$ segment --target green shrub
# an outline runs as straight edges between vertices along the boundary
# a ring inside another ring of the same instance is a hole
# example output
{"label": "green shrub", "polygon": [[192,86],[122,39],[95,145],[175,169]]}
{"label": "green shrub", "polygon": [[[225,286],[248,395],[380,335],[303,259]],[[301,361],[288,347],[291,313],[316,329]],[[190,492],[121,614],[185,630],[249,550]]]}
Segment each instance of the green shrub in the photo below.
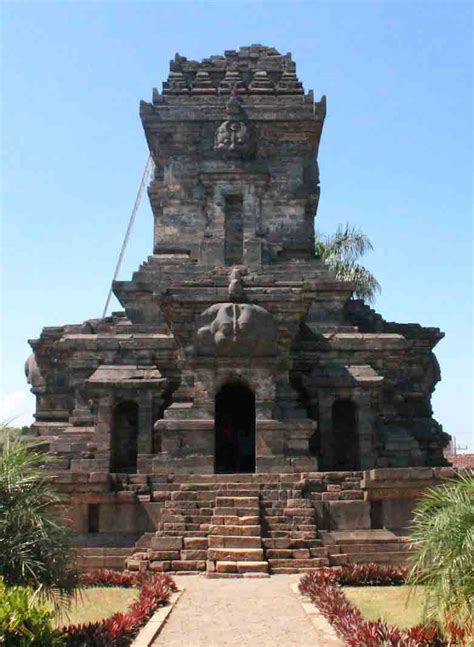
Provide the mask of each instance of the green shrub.
{"label": "green shrub", "polygon": [[6,647],[56,647],[64,644],[64,641],[57,630],[53,629],[52,624],[54,613],[49,606],[40,602],[31,588],[19,586],[7,587],[0,577],[0,644]]}
{"label": "green shrub", "polygon": [[437,619],[447,626],[451,624],[468,627],[474,632],[474,471],[467,470],[462,474],[456,474],[453,470],[453,479],[442,485],[427,490],[415,509],[411,535],[413,551],[411,555],[413,566],[408,579],[408,584],[425,586],[428,598],[427,613],[429,618]]}
{"label": "green shrub", "polygon": [[0,453],[0,555],[0,575],[8,586],[31,586],[35,591],[40,590],[43,596],[47,596],[57,604],[65,602],[78,586],[78,575],[76,570],[74,553],[71,546],[71,533],[61,522],[58,516],[58,507],[62,501],[52,484],[51,475],[47,468],[51,460],[40,451],[40,447],[34,443],[26,443],[19,439],[11,439],[7,436]]}

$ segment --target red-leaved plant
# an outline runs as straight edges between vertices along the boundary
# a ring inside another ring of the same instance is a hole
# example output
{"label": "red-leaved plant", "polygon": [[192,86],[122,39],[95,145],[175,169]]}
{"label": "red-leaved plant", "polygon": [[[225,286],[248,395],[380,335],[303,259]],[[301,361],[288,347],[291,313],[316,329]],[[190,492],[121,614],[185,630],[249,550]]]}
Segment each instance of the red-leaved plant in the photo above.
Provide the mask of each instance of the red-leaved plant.
{"label": "red-leaved plant", "polygon": [[90,586],[136,586],[140,588],[139,599],[130,605],[126,613],[117,613],[101,621],[84,624],[66,626],[61,629],[67,647],[82,647],[86,645],[94,645],[94,647],[109,647],[113,645],[119,647],[129,645],[131,640],[157,609],[168,602],[171,592],[178,590],[174,581],[168,574],[156,574],[152,576],[145,574],[128,574],[105,570],[98,571],[82,575],[81,580],[83,584]]}
{"label": "red-leaved plant", "polygon": [[138,587],[149,578],[149,574],[143,573],[129,573],[111,570],[109,569],[100,569],[88,572],[80,575],[80,583],[84,586],[111,587],[122,587],[126,588],[133,587]]}
{"label": "red-leaved plant", "polygon": [[370,621],[365,619],[359,609],[350,602],[339,587],[343,585],[364,585],[373,586],[398,585],[404,582],[405,569],[374,564],[347,565],[339,568],[324,568],[308,573],[300,580],[299,589],[302,594],[308,596],[322,614],[329,621],[348,647],[421,647],[442,647],[450,645],[467,645],[467,634],[461,627],[448,627],[449,642],[442,636],[436,624],[418,625],[408,630],[403,630],[382,621]]}

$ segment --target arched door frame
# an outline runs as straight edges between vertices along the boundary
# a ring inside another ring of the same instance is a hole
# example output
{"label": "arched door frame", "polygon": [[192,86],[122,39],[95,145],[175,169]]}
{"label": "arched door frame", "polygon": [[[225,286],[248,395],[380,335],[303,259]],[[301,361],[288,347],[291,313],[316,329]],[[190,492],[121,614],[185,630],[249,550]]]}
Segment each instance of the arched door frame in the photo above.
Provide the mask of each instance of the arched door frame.
{"label": "arched door frame", "polygon": [[[214,403],[215,473],[239,472],[248,473],[255,472],[256,464],[256,420],[255,393],[245,381],[237,378],[231,378],[221,384],[215,395]],[[238,397],[237,402],[231,402],[232,390],[234,390],[234,397]],[[224,398],[230,398],[227,402]],[[225,409],[226,405],[228,409],[226,413]]]}
{"label": "arched door frame", "polygon": [[[337,471],[347,471],[358,470],[360,467],[360,446],[359,409],[357,404],[352,397],[336,397],[333,402],[331,409],[331,427],[333,450],[334,469]],[[337,429],[337,421],[347,427],[344,431],[346,435],[341,437],[343,432]],[[336,413],[339,418],[339,420],[336,419]],[[345,454],[349,449],[349,455]]]}
{"label": "arched door frame", "polygon": [[[110,450],[111,454],[110,463],[112,472],[125,472],[136,473],[138,460],[139,423],[140,409],[138,402],[132,398],[124,399],[115,402],[112,410],[111,425]],[[132,420],[127,421],[131,428],[128,432],[129,436],[120,438],[119,434],[124,431],[121,428],[122,421],[119,416],[125,419],[132,417]],[[120,451],[120,445],[124,443],[128,451]],[[130,457],[129,461],[124,460],[124,456]]]}
{"label": "arched door frame", "polygon": [[332,440],[332,407],[335,400],[340,399],[350,399],[357,408],[358,436],[359,470],[375,468],[376,458],[373,442],[374,416],[371,405],[371,395],[369,389],[351,388],[319,388],[318,393],[318,408],[319,412],[318,427],[318,433],[320,437],[320,453],[319,460],[322,471],[331,471],[334,464],[334,458]]}

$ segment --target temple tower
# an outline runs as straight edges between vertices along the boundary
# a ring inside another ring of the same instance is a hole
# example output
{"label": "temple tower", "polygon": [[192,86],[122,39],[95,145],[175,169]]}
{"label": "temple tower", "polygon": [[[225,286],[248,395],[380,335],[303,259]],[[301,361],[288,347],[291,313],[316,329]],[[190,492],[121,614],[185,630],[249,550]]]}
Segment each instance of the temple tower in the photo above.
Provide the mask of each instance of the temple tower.
{"label": "temple tower", "polygon": [[[213,472],[217,470],[297,471],[317,468],[317,458],[311,454],[309,442],[316,428],[290,384],[291,346],[317,291],[342,305],[350,293],[350,286],[335,282],[323,265],[314,259],[314,220],[319,194],[317,154],[325,114],[325,100],[315,103],[312,93],[305,94],[289,54],[282,56],[272,48],[256,45],[197,62],[176,55],[161,94],[154,90],[152,103],[141,102],[140,114],[156,171],[148,191],[155,221],[153,255],[130,282],[118,283],[113,288],[133,324],[143,323],[160,314],[179,345],[181,381],[172,403],[155,427],[160,436],[161,452],[153,458],[154,470]],[[222,399],[224,393],[232,387],[240,407]],[[230,456],[227,466],[223,457]]]}

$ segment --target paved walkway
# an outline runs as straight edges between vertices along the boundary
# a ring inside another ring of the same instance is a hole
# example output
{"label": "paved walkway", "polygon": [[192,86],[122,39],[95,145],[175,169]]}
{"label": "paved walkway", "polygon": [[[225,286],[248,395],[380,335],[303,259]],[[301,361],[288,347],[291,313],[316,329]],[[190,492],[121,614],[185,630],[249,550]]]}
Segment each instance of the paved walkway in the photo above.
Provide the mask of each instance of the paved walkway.
{"label": "paved walkway", "polygon": [[323,647],[311,622],[289,586],[298,581],[301,576],[278,575],[263,579],[210,579],[200,576],[175,576],[177,586],[185,590],[157,639],[152,647],[288,647]]}

